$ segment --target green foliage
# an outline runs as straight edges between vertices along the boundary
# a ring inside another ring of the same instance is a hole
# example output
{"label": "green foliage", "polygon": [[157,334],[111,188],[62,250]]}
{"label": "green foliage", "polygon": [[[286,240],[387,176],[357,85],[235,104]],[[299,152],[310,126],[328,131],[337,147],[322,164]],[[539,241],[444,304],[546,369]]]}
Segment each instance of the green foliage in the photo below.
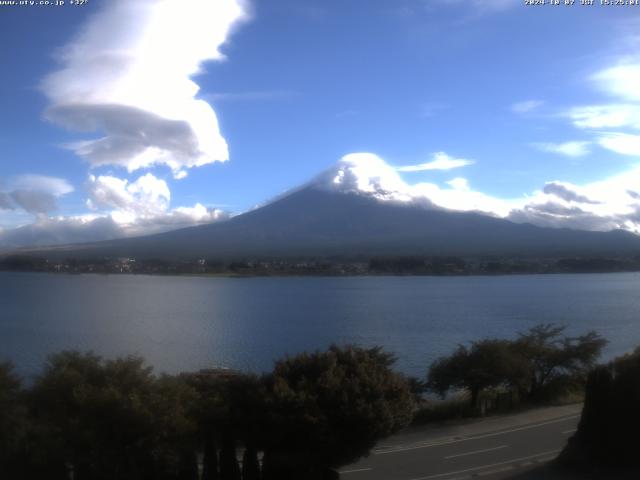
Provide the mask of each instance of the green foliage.
{"label": "green foliage", "polygon": [[16,460],[20,450],[23,446],[27,429],[27,412],[21,403],[24,395],[20,381],[13,370],[13,365],[9,363],[0,363],[0,472],[4,471],[14,473],[18,467]]}
{"label": "green foliage", "polygon": [[[30,389],[24,392],[9,363],[0,365],[0,472],[10,472],[11,478],[65,480],[72,474],[76,480],[194,480],[198,478],[197,457],[202,455],[204,480],[303,479],[337,478],[331,469],[364,456],[377,441],[409,423],[414,409],[414,396],[405,378],[390,370],[395,358],[379,348],[333,347],[329,350],[287,358],[277,363],[272,374],[263,378],[231,372],[219,376],[215,372],[157,377],[139,356],[106,360],[92,353],[67,351],[52,355]],[[244,450],[244,462],[241,470],[236,456]],[[262,469],[257,453],[264,452]]]}
{"label": "green foliage", "polygon": [[141,471],[153,471],[157,478],[171,477],[182,469],[182,449],[191,442],[194,426],[187,413],[195,399],[195,392],[179,379],[168,377],[156,378],[140,357],[130,357],[106,361],[90,353],[84,354],[70,351],[54,355],[48,361],[43,374],[37,379],[31,393],[31,399],[38,422],[47,433],[48,440],[59,446],[59,460],[72,465],[78,476],[86,476],[93,479],[138,479]]}
{"label": "green foliage", "polygon": [[430,390],[443,396],[453,389],[464,389],[470,393],[471,406],[476,409],[481,392],[490,388],[499,388],[517,390],[522,400],[529,401],[542,401],[558,398],[570,390],[584,386],[587,373],[593,366],[607,342],[594,331],[578,337],[561,337],[565,327],[548,324],[541,324],[520,335],[516,340],[489,339],[470,343],[469,348],[461,344],[452,355],[439,358],[429,368],[427,385]]}
{"label": "green foliage", "polygon": [[269,460],[278,463],[279,459],[286,458],[296,463],[295,468],[335,467],[351,462],[368,453],[378,440],[393,433],[410,422],[414,406],[413,397],[404,378],[390,370],[395,358],[379,348],[368,349],[331,346],[327,352],[305,353],[278,362],[268,382],[270,407],[270,436],[266,448]]}
{"label": "green foliage", "polygon": [[451,389],[467,389],[470,393],[471,407],[476,409],[480,394],[485,389],[512,385],[522,375],[523,365],[515,350],[512,342],[505,340],[490,339],[471,343],[470,348],[460,345],[451,356],[438,359],[431,366],[428,376],[428,385],[431,390],[443,396]]}
{"label": "green foliage", "polygon": [[519,388],[523,397],[535,400],[560,395],[566,388],[577,384],[583,386],[586,380],[586,376],[595,363],[607,341],[593,331],[578,337],[562,337],[565,327],[548,324],[541,324],[531,328],[528,332],[521,334],[515,344],[516,351],[527,362],[528,370],[518,383]]}

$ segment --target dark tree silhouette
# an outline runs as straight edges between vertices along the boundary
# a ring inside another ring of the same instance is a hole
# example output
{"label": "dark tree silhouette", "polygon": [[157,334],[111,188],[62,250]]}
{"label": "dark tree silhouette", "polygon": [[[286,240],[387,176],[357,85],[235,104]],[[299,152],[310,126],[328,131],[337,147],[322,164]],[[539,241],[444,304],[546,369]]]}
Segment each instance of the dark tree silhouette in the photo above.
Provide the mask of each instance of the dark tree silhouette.
{"label": "dark tree silhouette", "polygon": [[106,361],[90,353],[63,352],[49,358],[43,374],[35,382],[31,395],[38,422],[47,430],[50,441],[60,446],[60,460],[72,467],[77,480],[89,479],[187,478],[193,467],[187,464],[194,458],[190,451],[194,448],[193,436],[194,426],[188,416],[190,405],[195,400],[195,392],[178,378],[168,377],[156,378],[140,357],[131,357]]}
{"label": "dark tree silhouette", "polygon": [[566,327],[552,324],[540,324],[521,334],[515,344],[516,352],[526,360],[528,367],[528,372],[520,381],[520,390],[523,397],[534,400],[546,394],[545,390],[552,390],[554,386],[570,385],[572,380],[578,380],[583,386],[589,371],[595,364],[607,341],[594,331],[578,337],[572,337],[562,336]]}
{"label": "dark tree silhouette", "polygon": [[472,342],[469,348],[461,344],[451,356],[442,357],[433,362],[429,370],[427,384],[429,389],[443,396],[451,389],[466,389],[470,394],[470,404],[472,408],[477,408],[480,395],[483,390],[502,386],[507,386],[517,379],[522,370],[522,364],[516,356],[511,342],[504,340],[483,340],[476,342]]}
{"label": "dark tree silhouette", "polygon": [[595,363],[607,341],[592,331],[577,337],[562,337],[565,327],[542,323],[519,335],[516,340],[490,339],[472,342],[469,347],[460,344],[452,355],[442,357],[433,362],[429,369],[427,385],[430,390],[444,396],[452,389],[466,389],[470,394],[471,407],[476,408],[482,391],[489,388],[504,387],[517,390],[522,400],[537,401],[550,398],[572,388],[582,388],[586,381],[586,375]]}
{"label": "dark tree silhouette", "polygon": [[365,349],[351,346],[345,347],[331,346],[327,352],[305,353],[277,362],[272,375],[267,379],[270,417],[265,452],[265,478],[326,478],[329,468],[336,468],[366,455],[376,442],[410,423],[414,406],[413,398],[405,379],[390,369],[396,358],[378,348]]}
{"label": "dark tree silhouette", "polygon": [[570,440],[560,458],[564,463],[588,470],[597,465],[616,469],[621,468],[632,469],[637,474],[626,478],[637,478],[640,471],[637,436],[640,429],[640,365],[640,347],[633,353],[616,359],[608,365],[595,368],[589,375],[583,412],[576,434]]}

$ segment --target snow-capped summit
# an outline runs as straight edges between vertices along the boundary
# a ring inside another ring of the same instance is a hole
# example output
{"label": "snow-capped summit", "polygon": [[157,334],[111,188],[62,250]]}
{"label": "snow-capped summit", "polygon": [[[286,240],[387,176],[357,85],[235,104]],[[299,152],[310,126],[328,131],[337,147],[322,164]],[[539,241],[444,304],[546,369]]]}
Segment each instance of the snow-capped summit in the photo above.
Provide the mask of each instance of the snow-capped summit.
{"label": "snow-capped summit", "polygon": [[389,201],[409,202],[414,199],[407,185],[401,178],[393,167],[388,165],[377,155],[369,153],[352,153],[344,156],[332,167],[315,178],[309,186],[317,189],[335,192],[363,194],[380,200]]}

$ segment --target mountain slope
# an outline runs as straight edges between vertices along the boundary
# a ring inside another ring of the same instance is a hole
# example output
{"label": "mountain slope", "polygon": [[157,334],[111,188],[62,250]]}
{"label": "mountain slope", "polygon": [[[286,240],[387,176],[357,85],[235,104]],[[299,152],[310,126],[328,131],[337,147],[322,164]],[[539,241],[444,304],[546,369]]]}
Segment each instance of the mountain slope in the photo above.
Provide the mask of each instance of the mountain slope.
{"label": "mountain slope", "polygon": [[351,190],[347,191],[324,188],[322,184],[312,183],[263,207],[225,221],[149,236],[72,246],[48,251],[47,255],[66,256],[97,256],[176,259],[262,257],[364,257],[380,255],[494,255],[527,256],[619,255],[640,254],[640,237],[627,232],[595,232],[537,227],[529,224],[518,224],[481,214],[433,209],[415,203],[381,199]]}

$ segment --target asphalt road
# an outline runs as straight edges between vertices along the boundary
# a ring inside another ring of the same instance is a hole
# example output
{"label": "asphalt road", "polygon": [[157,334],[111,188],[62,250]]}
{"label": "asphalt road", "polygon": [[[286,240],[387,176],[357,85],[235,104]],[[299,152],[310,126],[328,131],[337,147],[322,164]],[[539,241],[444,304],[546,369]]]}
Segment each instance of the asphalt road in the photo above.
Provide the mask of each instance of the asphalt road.
{"label": "asphalt road", "polygon": [[458,480],[478,477],[492,479],[507,478],[545,463],[556,457],[576,428],[581,410],[580,405],[552,408],[516,415],[512,415],[461,425],[408,431],[387,440],[376,447],[370,456],[340,470],[342,480]]}

